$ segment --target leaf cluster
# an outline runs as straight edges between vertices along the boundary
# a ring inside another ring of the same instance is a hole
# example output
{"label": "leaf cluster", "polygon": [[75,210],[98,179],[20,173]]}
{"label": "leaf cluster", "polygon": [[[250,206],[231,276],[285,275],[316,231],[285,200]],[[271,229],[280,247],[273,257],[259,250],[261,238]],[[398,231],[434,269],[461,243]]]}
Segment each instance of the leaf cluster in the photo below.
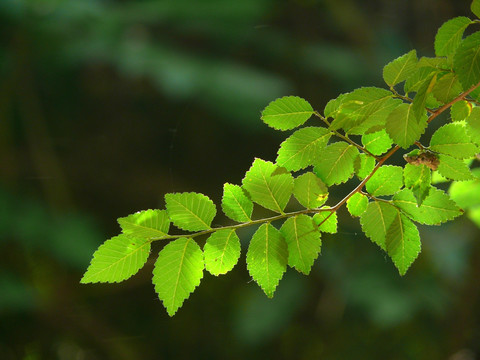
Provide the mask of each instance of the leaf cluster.
{"label": "leaf cluster", "polygon": [[[337,233],[337,210],[345,204],[352,217],[358,217],[363,232],[389,256],[401,275],[405,274],[421,251],[421,240],[417,224],[438,225],[456,218],[466,211],[472,219],[480,224],[479,173],[473,162],[478,158],[480,143],[480,52],[480,31],[464,37],[465,29],[480,22],[466,17],[458,17],[448,21],[439,28],[434,41],[435,57],[418,57],[415,49],[393,60],[383,68],[383,78],[388,88],[362,87],[328,102],[322,112],[315,110],[309,102],[297,96],[286,96],[273,101],[263,110],[261,118],[269,126],[277,130],[292,132],[281,144],[275,162],[256,158],[240,184],[224,184],[222,202],[218,207],[205,195],[193,192],[165,194],[165,209],[141,211],[118,220],[122,233],[101,244],[81,282],[86,283],[124,281],[136,273],[147,263],[153,241],[165,242],[156,259],[153,272],[153,286],[169,315],[173,315],[201,282],[205,270],[216,276],[229,272],[239,261],[242,252],[237,230],[249,226],[257,227],[248,243],[246,258],[248,272],[268,297],[272,297],[288,266],[308,275],[321,251],[323,233]],[[353,189],[338,203],[327,205],[330,188],[348,181],[353,184]],[[444,112],[450,112],[450,119],[427,139],[424,134],[431,122]],[[232,221],[231,225],[211,227],[219,209]],[[405,166],[388,165],[387,160],[398,151],[404,151]],[[268,218],[254,218],[253,213],[258,206],[273,213]],[[478,17],[480,13],[480,0],[472,2],[472,12]],[[436,185],[441,182],[452,182],[447,193]],[[311,125],[305,125],[312,118]]]}

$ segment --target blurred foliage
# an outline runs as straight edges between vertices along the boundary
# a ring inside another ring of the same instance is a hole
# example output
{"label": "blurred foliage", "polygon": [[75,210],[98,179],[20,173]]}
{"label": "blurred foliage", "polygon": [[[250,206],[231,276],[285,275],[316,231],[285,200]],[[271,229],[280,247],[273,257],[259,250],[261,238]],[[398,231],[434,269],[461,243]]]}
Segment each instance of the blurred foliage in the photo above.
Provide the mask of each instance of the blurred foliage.
{"label": "blurred foliage", "polygon": [[358,234],[358,221],[347,222],[337,235],[324,238],[324,250],[309,278],[288,271],[273,300],[267,299],[239,265],[228,278],[207,276],[190,300],[173,319],[168,318],[153,291],[147,268],[127,283],[110,286],[80,286],[79,280],[96,246],[119,231],[113,220],[140,209],[161,207],[166,192],[195,191],[206,193],[218,204],[223,182],[239,183],[255,155],[272,161],[282,137],[262,125],[258,114],[271,100],[289,93],[305,97],[320,110],[328,100],[357,86],[381,85],[381,67],[389,60],[415,47],[424,57],[433,53],[433,39],[437,28],[448,18],[470,14],[468,1],[442,0],[368,0],[294,0],[281,2],[270,0],[168,0],[164,1],[50,0],[1,0],[0,5],[0,247],[0,359],[253,359],[276,358],[315,359],[474,359],[480,355],[480,231],[466,218],[434,230],[422,228],[423,253],[407,276],[402,278],[371,242]]}

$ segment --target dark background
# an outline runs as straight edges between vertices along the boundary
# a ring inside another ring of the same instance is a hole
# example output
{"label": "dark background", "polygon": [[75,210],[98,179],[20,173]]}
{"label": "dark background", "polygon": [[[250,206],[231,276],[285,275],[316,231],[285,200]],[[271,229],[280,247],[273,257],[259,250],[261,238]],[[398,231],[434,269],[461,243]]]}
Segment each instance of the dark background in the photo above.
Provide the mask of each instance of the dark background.
{"label": "dark background", "polygon": [[[245,246],[239,264],[227,275],[216,278],[206,272],[201,284],[172,319],[168,317],[151,284],[152,259],[141,272],[122,284],[79,285],[79,281],[98,245],[120,232],[115,219],[143,209],[163,207],[163,195],[168,192],[196,191],[206,194],[219,205],[223,182],[239,183],[256,156],[274,162],[279,144],[288,134],[272,130],[260,121],[260,112],[271,100],[284,95],[302,95],[320,112],[329,99],[360,86],[382,86],[381,69],[390,60],[414,48],[423,56],[433,56],[433,39],[440,24],[455,16],[470,16],[469,1],[447,0],[290,0],[170,0],[166,1],[36,0],[0,0],[0,359],[8,359],[429,359],[471,360],[480,358],[480,231],[465,217],[439,227],[420,227],[423,250],[407,275],[401,278],[388,257],[363,235],[358,222],[341,209],[338,235],[324,236],[322,253],[308,278],[289,269],[271,301],[249,277],[245,265]],[[332,204],[346,193],[331,194]],[[248,233],[243,232],[243,245],[248,243]]]}

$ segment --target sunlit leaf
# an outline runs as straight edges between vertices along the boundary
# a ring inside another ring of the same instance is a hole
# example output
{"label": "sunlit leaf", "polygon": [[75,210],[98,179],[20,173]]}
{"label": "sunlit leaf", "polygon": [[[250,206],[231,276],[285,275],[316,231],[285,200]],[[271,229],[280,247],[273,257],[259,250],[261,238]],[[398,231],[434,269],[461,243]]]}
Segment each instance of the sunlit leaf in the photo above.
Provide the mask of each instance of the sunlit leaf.
{"label": "sunlit leaf", "polygon": [[151,243],[147,239],[131,237],[123,234],[113,237],[102,244],[94,254],[90,265],[81,280],[81,283],[114,282],[120,282],[129,278],[138,272],[145,264],[149,256]]}
{"label": "sunlit leaf", "polygon": [[427,116],[423,115],[419,120],[414,113],[411,104],[402,104],[392,111],[386,121],[386,131],[396,144],[406,149],[420,139],[421,135],[424,133],[427,126]]}
{"label": "sunlit leaf", "polygon": [[298,200],[300,204],[307,208],[311,209],[316,208],[322,205],[327,201],[328,197],[328,189],[324,183],[314,174],[310,172],[307,172],[297,177],[294,181],[294,197]]}
{"label": "sunlit leaf", "polygon": [[447,194],[440,190],[432,187],[429,192],[428,196],[424,200],[420,206],[418,206],[415,197],[410,189],[404,189],[394,195],[393,200],[394,204],[398,207],[413,220],[419,223],[429,225],[437,225],[453,219],[461,214],[461,212],[457,205],[450,198]]}
{"label": "sunlit leaf", "polygon": [[120,224],[123,233],[134,237],[145,238],[159,238],[167,236],[168,234],[170,223],[167,212],[164,210],[151,210],[140,211],[134,214],[118,219],[118,223]]}
{"label": "sunlit leaf", "polygon": [[368,204],[366,211],[364,211],[360,218],[361,227],[364,232],[370,239],[384,250],[386,250],[386,243],[385,241],[388,230],[394,221],[399,212],[394,206],[389,203],[381,201],[373,201]]}
{"label": "sunlit leaf", "polygon": [[471,142],[470,138],[467,133],[465,125],[462,123],[457,122],[453,123],[447,124],[439,128],[432,136],[430,143],[430,148],[434,151],[455,157],[460,159],[469,158],[475,156],[478,150],[477,146]]}
{"label": "sunlit leaf", "polygon": [[233,229],[222,229],[214,232],[207,240],[204,247],[205,265],[207,271],[216,276],[224,274],[233,269],[239,258],[241,249],[240,244],[240,240]]}
{"label": "sunlit leaf", "polygon": [[397,212],[392,223],[389,227],[385,236],[386,248],[388,254],[391,258],[398,270],[400,275],[404,275],[413,262],[417,257],[421,249],[420,236],[417,228],[414,223],[405,216],[399,212]]}
{"label": "sunlit leaf", "polygon": [[418,60],[417,57],[416,50],[412,50],[406,54],[392,61],[386,65],[383,69],[383,76],[385,83],[391,87],[406,80],[414,71]]}
{"label": "sunlit leaf", "polygon": [[251,200],[247,197],[244,191],[240,186],[227,183],[225,183],[224,188],[222,200],[222,209],[225,214],[230,218],[235,221],[242,222],[246,222],[251,221],[251,217],[253,210],[253,204]]}
{"label": "sunlit leaf", "polygon": [[465,30],[472,22],[469,18],[461,16],[450,19],[444,23],[439,29],[436,35],[434,44],[436,56],[446,56],[454,54],[462,39],[463,34]]}
{"label": "sunlit leaf", "polygon": [[213,202],[206,196],[202,194],[190,192],[183,193],[173,193],[165,195],[166,209],[174,225],[184,230],[193,231],[205,230],[209,229],[212,221],[216,214],[216,208]]}
{"label": "sunlit leaf", "polygon": [[259,159],[255,159],[253,164],[246,174],[246,175],[242,182],[244,189],[249,193],[252,200],[262,206],[266,208],[277,212],[282,213],[291,196],[293,189],[293,178],[291,174],[287,172],[278,174],[273,174],[278,168],[277,166],[270,162]]}
{"label": "sunlit leaf", "polygon": [[318,227],[319,231],[333,234],[338,232],[337,225],[338,221],[336,212],[326,211],[322,211],[316,214],[315,214],[313,218],[315,223]]}
{"label": "sunlit leaf", "polygon": [[296,96],[287,96],[277,99],[272,102],[263,110],[261,118],[267,125],[278,130],[289,130],[301,125],[313,115],[314,111],[310,104],[305,100]]}
{"label": "sunlit leaf", "polygon": [[247,268],[251,276],[260,286],[268,297],[272,297],[279,282],[286,270],[288,259],[288,254],[287,245],[283,237],[279,231],[270,224],[263,224],[257,230],[251,239],[247,254]]}
{"label": "sunlit leaf", "polygon": [[351,215],[356,217],[361,215],[367,208],[369,202],[367,196],[366,196],[358,192],[353,195],[347,200],[347,208],[348,210]]}
{"label": "sunlit leaf", "polygon": [[276,161],[278,165],[284,167],[290,171],[297,171],[305,168],[313,164],[316,157],[327,144],[330,138],[332,133],[323,127],[307,127],[298,130],[294,133],[282,143],[278,151],[278,155]]}
{"label": "sunlit leaf", "polygon": [[314,169],[314,171],[321,180],[329,186],[347,181],[354,173],[354,162],[359,153],[356,147],[345,142],[336,142],[326,147],[318,159]]}
{"label": "sunlit leaf", "polygon": [[320,233],[314,226],[313,219],[306,215],[299,215],[287,219],[281,228],[280,231],[284,237],[288,247],[288,265],[294,268],[300,272],[308,275],[315,260],[320,252],[321,246]]}
{"label": "sunlit leaf", "polygon": [[159,298],[163,303],[169,315],[173,316],[183,303],[200,283],[203,276],[204,262],[203,252],[196,242],[190,238],[180,238],[167,244],[160,252],[154,267],[152,281]]}
{"label": "sunlit leaf", "polygon": [[403,185],[403,169],[398,166],[393,166],[381,166],[375,173],[366,183],[366,188],[369,193],[374,196],[389,195],[393,194],[400,189]]}

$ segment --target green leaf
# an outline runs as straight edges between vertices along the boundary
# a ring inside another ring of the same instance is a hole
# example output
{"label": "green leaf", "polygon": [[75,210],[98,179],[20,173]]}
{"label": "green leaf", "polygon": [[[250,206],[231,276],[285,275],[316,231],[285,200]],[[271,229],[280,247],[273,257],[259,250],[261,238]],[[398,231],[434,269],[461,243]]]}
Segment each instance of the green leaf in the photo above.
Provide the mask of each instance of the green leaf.
{"label": "green leaf", "polygon": [[358,126],[372,116],[376,119],[379,115],[387,117],[385,116],[389,114],[383,114],[385,111],[385,107],[391,110],[388,106],[391,99],[393,105],[397,102],[392,98],[393,94],[389,91],[384,89],[373,87],[364,87],[355,90],[342,98],[342,102],[335,113],[334,118],[330,126],[331,129],[336,130],[342,128],[347,132],[354,127]]}
{"label": "green leaf", "polygon": [[173,316],[183,303],[200,283],[203,276],[204,263],[203,252],[196,242],[190,238],[180,238],[167,244],[160,252],[154,267],[153,274],[153,285],[169,316]]}
{"label": "green leaf", "polygon": [[413,220],[419,223],[429,225],[436,225],[453,219],[462,213],[454,201],[451,200],[447,194],[440,190],[433,187],[431,187],[428,195],[423,202],[421,206],[418,206],[415,197],[410,189],[405,189],[395,194],[393,198],[394,204],[404,212]]}
{"label": "green leaf", "polygon": [[364,179],[372,172],[374,168],[376,163],[374,158],[369,155],[362,153],[355,159],[354,169],[355,167],[355,173],[360,180]]}
{"label": "green leaf", "polygon": [[357,216],[361,216],[362,213],[366,211],[369,202],[367,196],[357,192],[348,199],[346,204],[348,210],[352,216],[357,217]]}
{"label": "green leaf", "polygon": [[261,118],[266,124],[275,129],[280,130],[290,130],[303,124],[313,115],[314,111],[311,105],[305,100],[296,96],[288,96],[277,99],[272,102],[263,110]]}
{"label": "green leaf", "polygon": [[361,215],[360,220],[361,225],[364,232],[370,239],[384,250],[386,250],[386,243],[385,241],[388,230],[395,219],[399,212],[394,206],[389,203],[381,201],[374,201],[369,203],[365,212]]}
{"label": "green leaf", "polygon": [[299,203],[308,209],[311,209],[319,207],[327,201],[328,197],[328,189],[324,183],[314,174],[310,172],[307,172],[297,177],[294,181],[294,194],[295,198],[299,201]]}
{"label": "green leaf", "polygon": [[454,200],[457,205],[464,209],[478,207],[480,206],[480,168],[474,168],[473,171],[476,177],[474,180],[465,181],[459,182],[453,182],[449,189],[449,194],[452,200]]}
{"label": "green leaf", "polygon": [[136,238],[121,234],[110,239],[100,246],[94,254],[90,265],[81,280],[80,283],[115,282],[120,282],[129,278],[135,274],[143,267],[147,260],[150,252],[150,241],[143,238]]}
{"label": "green leaf", "polygon": [[226,273],[233,269],[239,258],[241,249],[240,244],[240,240],[233,229],[223,229],[215,232],[207,239],[204,247],[205,265],[207,271],[216,276]]}
{"label": "green leaf", "polygon": [[464,89],[467,89],[476,84],[480,81],[480,32],[477,32],[465,38],[458,47],[454,57],[454,70],[458,77]]}
{"label": "green leaf", "polygon": [[318,228],[319,231],[332,234],[337,233],[337,223],[338,221],[336,212],[331,213],[333,212],[326,210],[318,213],[314,215],[313,219]]}
{"label": "green leaf", "polygon": [[466,130],[468,134],[474,142],[478,145],[480,145],[480,107],[474,107],[471,111],[471,113],[469,117],[468,117],[466,121],[467,125]]}
{"label": "green leaf", "polygon": [[387,195],[391,195],[398,191],[403,185],[403,169],[398,166],[381,166],[375,173],[366,183],[366,189],[371,195],[376,196]]}
{"label": "green leaf", "polygon": [[337,111],[342,103],[348,94],[349,93],[345,94],[341,94],[336,98],[329,101],[326,105],[324,109],[324,116],[327,118],[334,116]]}
{"label": "green leaf", "polygon": [[348,135],[362,135],[368,133],[374,132],[383,129],[386,119],[391,112],[398,106],[403,102],[399,99],[388,98],[380,107],[368,114],[365,118],[360,121],[354,126],[347,130]]}
{"label": "green leaf", "polygon": [[309,274],[315,260],[319,255],[321,247],[320,232],[316,229],[312,218],[306,215],[299,215],[287,219],[281,228],[280,231],[284,237],[288,247],[288,265],[300,272],[307,275]]}
{"label": "green leaf", "polygon": [[456,75],[452,73],[448,73],[441,77],[435,84],[432,90],[432,93],[438,101],[445,104],[449,102],[459,95],[463,90],[461,85]]}
{"label": "green leaf", "polygon": [[480,18],[480,0],[473,0],[471,4],[471,9],[472,13],[473,13],[478,17],[476,18]]}
{"label": "green leaf", "polygon": [[[391,148],[393,143],[392,140],[384,129],[373,133],[362,135],[362,143],[364,147],[374,155],[381,155]],[[395,112],[396,109],[392,111]]]}
{"label": "green leaf", "polygon": [[283,211],[290,198],[293,191],[293,176],[289,173],[284,173],[276,175],[272,173],[278,170],[277,166],[270,162],[262,160],[257,158],[247,173],[242,183],[245,190],[249,193],[252,200],[262,206],[276,212],[283,213]]}
{"label": "green leaf", "polygon": [[406,54],[392,61],[386,65],[383,69],[383,78],[386,84],[391,87],[395,86],[395,85],[404,81],[415,71],[418,59],[417,58],[416,50],[412,50]]}
{"label": "green leaf", "polygon": [[452,121],[462,121],[466,119],[473,111],[472,107],[469,102],[463,100],[455,103],[451,106],[450,110],[451,118],[452,116]]}
{"label": "green leaf", "polygon": [[280,232],[269,223],[260,226],[253,236],[250,243],[247,254],[247,268],[251,276],[260,286],[269,298],[273,297],[276,288],[286,269],[288,256],[287,245]]}
{"label": "green leaf", "polygon": [[156,210],[148,209],[150,210],[140,211],[134,214],[118,219],[120,225],[124,234],[129,235],[134,237],[150,239],[151,238],[159,238],[168,236],[168,234],[170,223],[167,212],[164,210]]}
{"label": "green leaf", "polygon": [[473,179],[473,175],[470,170],[470,169],[464,161],[448,156],[449,155],[440,154],[439,157],[440,162],[437,171],[443,176],[449,179],[454,180],[460,181],[469,180]]}
{"label": "green leaf", "polygon": [[426,166],[422,164],[416,166],[411,164],[406,164],[404,170],[404,183],[406,188],[410,189],[415,197],[418,206],[420,206],[429,193],[431,184],[431,170]]}
{"label": "green leaf", "polygon": [[406,95],[410,92],[418,92],[420,88],[426,81],[430,81],[434,74],[439,70],[434,67],[428,66],[424,66],[418,68],[406,81],[404,87],[404,91]]}
{"label": "green leaf", "polygon": [[165,195],[166,209],[174,225],[181,229],[189,231],[197,231],[210,229],[211,223],[216,214],[216,209],[214,203],[206,196],[202,194],[190,192],[183,193],[174,193]]}
{"label": "green leaf", "polygon": [[386,236],[386,250],[400,273],[403,276],[416,258],[420,252],[421,248],[420,237],[418,230],[414,223],[401,213],[397,212],[393,221],[387,231]]}
{"label": "green leaf", "polygon": [[290,171],[297,171],[305,168],[313,164],[315,158],[327,144],[332,134],[331,132],[324,128],[320,127],[307,127],[298,130],[294,133],[282,143],[278,151],[278,156],[276,161],[278,165],[284,167]]}
{"label": "green leaf", "polygon": [[419,140],[421,136],[424,132],[427,126],[427,116],[423,115],[419,121],[413,111],[412,105],[406,104],[402,104],[392,111],[386,121],[386,130],[393,141],[403,148],[406,149]]}
{"label": "green leaf", "polygon": [[426,79],[421,85],[418,90],[418,91],[413,100],[412,109],[417,119],[422,118],[426,113],[426,105],[428,98],[432,91],[436,83],[437,79],[438,72],[432,73],[433,76]]}
{"label": "green leaf", "polygon": [[223,191],[222,204],[221,204],[223,212],[231,219],[238,222],[247,222],[251,221],[251,217],[253,210],[253,203],[246,195],[244,191],[240,186],[227,183],[225,183]]}
{"label": "green leaf", "polygon": [[473,23],[470,19],[466,17],[460,16],[451,19],[444,23],[439,29],[436,35],[434,44],[435,50],[435,54],[438,56],[448,56],[454,54],[462,39],[465,30],[469,25]]}
{"label": "green leaf", "polygon": [[430,143],[430,149],[434,151],[452,156],[461,159],[470,158],[476,155],[478,149],[471,141],[466,131],[466,126],[462,123],[457,122],[453,123],[447,124],[438,129],[432,136]]}
{"label": "green leaf", "polygon": [[326,147],[322,153],[315,166],[314,171],[323,182],[329,186],[347,181],[353,174],[354,170],[354,162],[359,153],[356,147],[345,142],[336,142]]}

